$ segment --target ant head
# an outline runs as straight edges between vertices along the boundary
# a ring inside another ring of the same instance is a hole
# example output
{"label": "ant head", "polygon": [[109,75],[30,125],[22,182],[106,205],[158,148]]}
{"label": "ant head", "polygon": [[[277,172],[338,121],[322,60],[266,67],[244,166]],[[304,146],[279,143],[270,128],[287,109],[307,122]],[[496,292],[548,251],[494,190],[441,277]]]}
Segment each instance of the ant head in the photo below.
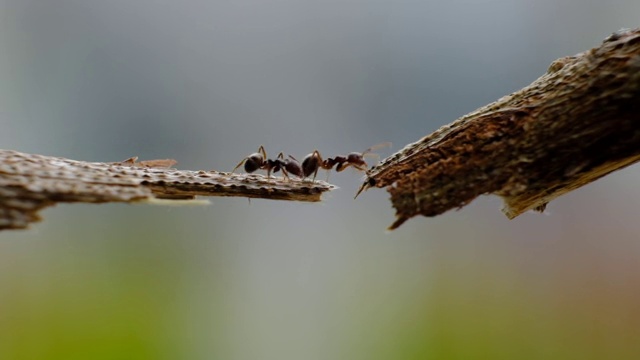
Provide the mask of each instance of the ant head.
{"label": "ant head", "polygon": [[320,154],[316,149],[313,153],[309,154],[303,159],[302,166],[303,173],[304,177],[307,177],[314,173],[316,173],[322,161],[322,158]]}
{"label": "ant head", "polygon": [[389,147],[392,145],[389,141],[384,143],[381,143],[373,146],[367,149],[361,153],[350,153],[348,156],[348,162],[361,170],[365,170],[368,166],[364,159],[367,156],[371,157],[371,156],[375,157],[379,159],[379,155],[371,152],[384,147]]}
{"label": "ant head", "polygon": [[358,166],[362,166],[367,167],[367,165],[365,161],[364,160],[363,155],[362,153],[352,152],[347,155],[347,162],[353,165]]}

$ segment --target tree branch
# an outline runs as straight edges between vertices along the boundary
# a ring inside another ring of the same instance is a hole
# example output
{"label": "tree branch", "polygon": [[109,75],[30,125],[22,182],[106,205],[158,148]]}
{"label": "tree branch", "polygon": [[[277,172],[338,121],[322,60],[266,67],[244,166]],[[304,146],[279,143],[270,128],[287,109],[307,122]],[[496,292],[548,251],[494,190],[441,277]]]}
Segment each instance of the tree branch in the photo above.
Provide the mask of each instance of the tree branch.
{"label": "tree branch", "polygon": [[397,152],[369,170],[363,188],[386,187],[396,211],[397,220],[390,226],[392,230],[415,215],[433,216],[464,206],[481,194],[495,194],[503,197],[505,204],[503,212],[511,219],[531,209],[542,211],[548,202],[561,195],[591,182],[609,173],[634,163],[640,159],[640,29],[619,31],[610,36],[598,47],[585,52],[553,61],[547,72],[527,87],[504,97],[465,116]]}
{"label": "tree branch", "polygon": [[43,208],[61,202],[103,203],[108,202],[137,202],[155,199],[194,199],[196,195],[207,196],[236,196],[252,198],[317,202],[323,192],[335,189],[335,186],[322,181],[286,180],[278,177],[269,179],[261,175],[238,174],[213,171],[196,171],[169,169],[176,161],[168,159],[136,162],[137,158],[132,158],[121,162],[109,163],[100,163],[77,161],[61,158],[23,153],[9,150],[0,150],[0,230],[26,228],[30,222],[39,221],[38,211]]}

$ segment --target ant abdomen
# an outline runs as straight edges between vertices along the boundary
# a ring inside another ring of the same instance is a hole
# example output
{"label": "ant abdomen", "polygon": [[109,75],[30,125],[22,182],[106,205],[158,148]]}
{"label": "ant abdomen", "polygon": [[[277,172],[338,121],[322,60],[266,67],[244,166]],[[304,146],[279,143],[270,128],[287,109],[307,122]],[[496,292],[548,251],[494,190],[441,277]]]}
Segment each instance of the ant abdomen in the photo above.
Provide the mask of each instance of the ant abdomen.
{"label": "ant abdomen", "polygon": [[318,151],[316,149],[314,152],[306,156],[303,160],[301,168],[302,168],[303,175],[305,178],[310,176],[312,174],[316,173],[322,161],[322,159]]}
{"label": "ant abdomen", "polygon": [[301,178],[304,177],[304,173],[303,168],[299,163],[293,156],[290,155],[288,156],[292,159],[288,159],[284,160],[284,170]]}
{"label": "ant abdomen", "polygon": [[254,153],[249,156],[244,163],[244,168],[247,173],[252,173],[260,169],[263,163],[264,163],[264,159],[262,155],[258,153]]}

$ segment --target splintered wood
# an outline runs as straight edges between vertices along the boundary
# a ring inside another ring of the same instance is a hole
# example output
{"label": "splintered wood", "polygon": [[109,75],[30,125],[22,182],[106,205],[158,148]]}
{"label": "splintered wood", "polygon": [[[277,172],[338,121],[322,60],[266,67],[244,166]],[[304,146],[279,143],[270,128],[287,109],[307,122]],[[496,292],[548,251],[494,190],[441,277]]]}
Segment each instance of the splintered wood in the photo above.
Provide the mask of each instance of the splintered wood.
{"label": "splintered wood", "polygon": [[503,211],[509,219],[531,209],[542,211],[548,202],[561,195],[640,160],[640,29],[619,31],[606,39],[601,46],[579,54],[559,59],[552,63],[547,73],[523,89],[471,113],[406,147],[369,170],[362,188],[387,187],[397,218],[390,228],[396,228],[415,215],[433,216],[464,206],[481,194],[495,194],[503,197],[505,204]]}
{"label": "splintered wood", "polygon": [[25,228],[30,223],[39,220],[37,212],[41,209],[59,202],[78,202],[93,203],[116,202],[135,202],[157,198],[170,199],[193,199],[196,195],[209,196],[229,196],[315,202],[320,201],[321,193],[334,189],[333,185],[320,181],[285,180],[278,177],[267,178],[261,175],[238,174],[212,171],[195,171],[168,169],[176,162],[170,159],[152,160],[137,162],[137,158],[131,158],[121,162],[101,163],[77,161],[61,158],[23,153],[9,150],[0,150],[0,230]]}

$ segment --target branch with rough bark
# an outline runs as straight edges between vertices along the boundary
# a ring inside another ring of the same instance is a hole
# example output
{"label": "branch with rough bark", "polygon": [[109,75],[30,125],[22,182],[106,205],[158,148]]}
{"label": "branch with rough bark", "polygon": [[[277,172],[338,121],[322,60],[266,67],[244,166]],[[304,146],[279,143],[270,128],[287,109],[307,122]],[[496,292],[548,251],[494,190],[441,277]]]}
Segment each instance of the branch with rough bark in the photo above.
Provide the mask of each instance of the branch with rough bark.
{"label": "branch with rough bark", "polygon": [[576,55],[562,58],[553,62],[546,73],[526,87],[462,117],[392,155],[367,172],[367,177],[361,189],[386,187],[396,211],[397,220],[390,226],[393,230],[415,215],[435,216],[452,209],[463,207],[479,195],[496,194],[505,200],[504,214],[510,219],[532,209],[543,211],[548,201],[640,160],[640,29],[618,31],[610,36],[598,47]]}
{"label": "branch with rough bark", "polygon": [[138,162],[136,157],[121,162],[103,163],[78,161],[55,157],[30,154],[9,150],[0,150],[0,230],[25,228],[32,222],[39,221],[38,211],[59,202],[78,202],[91,203],[151,201],[155,199],[184,200],[193,199],[197,196],[235,196],[253,198],[315,202],[320,201],[321,193],[334,189],[334,186],[325,182],[293,179],[287,180],[277,177],[268,178],[261,175],[238,174],[213,171],[200,171],[178,170],[170,168],[176,162],[170,159],[142,161]]}
{"label": "branch with rough bark", "polygon": [[[481,194],[495,194],[504,198],[506,217],[513,218],[531,209],[542,211],[548,202],[557,197],[640,160],[640,29],[615,32],[599,46],[586,52],[554,61],[545,74],[528,86],[458,119],[396,153],[369,170],[361,189],[386,187],[397,212],[397,219],[390,228],[396,228],[415,215],[433,216],[464,206]],[[37,211],[58,202],[130,202],[157,199],[193,199],[196,195],[213,196],[233,196],[302,201],[320,201],[320,194],[335,187],[324,182],[312,182],[208,171],[182,171],[166,168],[173,164],[172,159],[137,162],[135,158],[116,163],[93,163],[0,150],[0,229],[21,228],[38,219]]]}

